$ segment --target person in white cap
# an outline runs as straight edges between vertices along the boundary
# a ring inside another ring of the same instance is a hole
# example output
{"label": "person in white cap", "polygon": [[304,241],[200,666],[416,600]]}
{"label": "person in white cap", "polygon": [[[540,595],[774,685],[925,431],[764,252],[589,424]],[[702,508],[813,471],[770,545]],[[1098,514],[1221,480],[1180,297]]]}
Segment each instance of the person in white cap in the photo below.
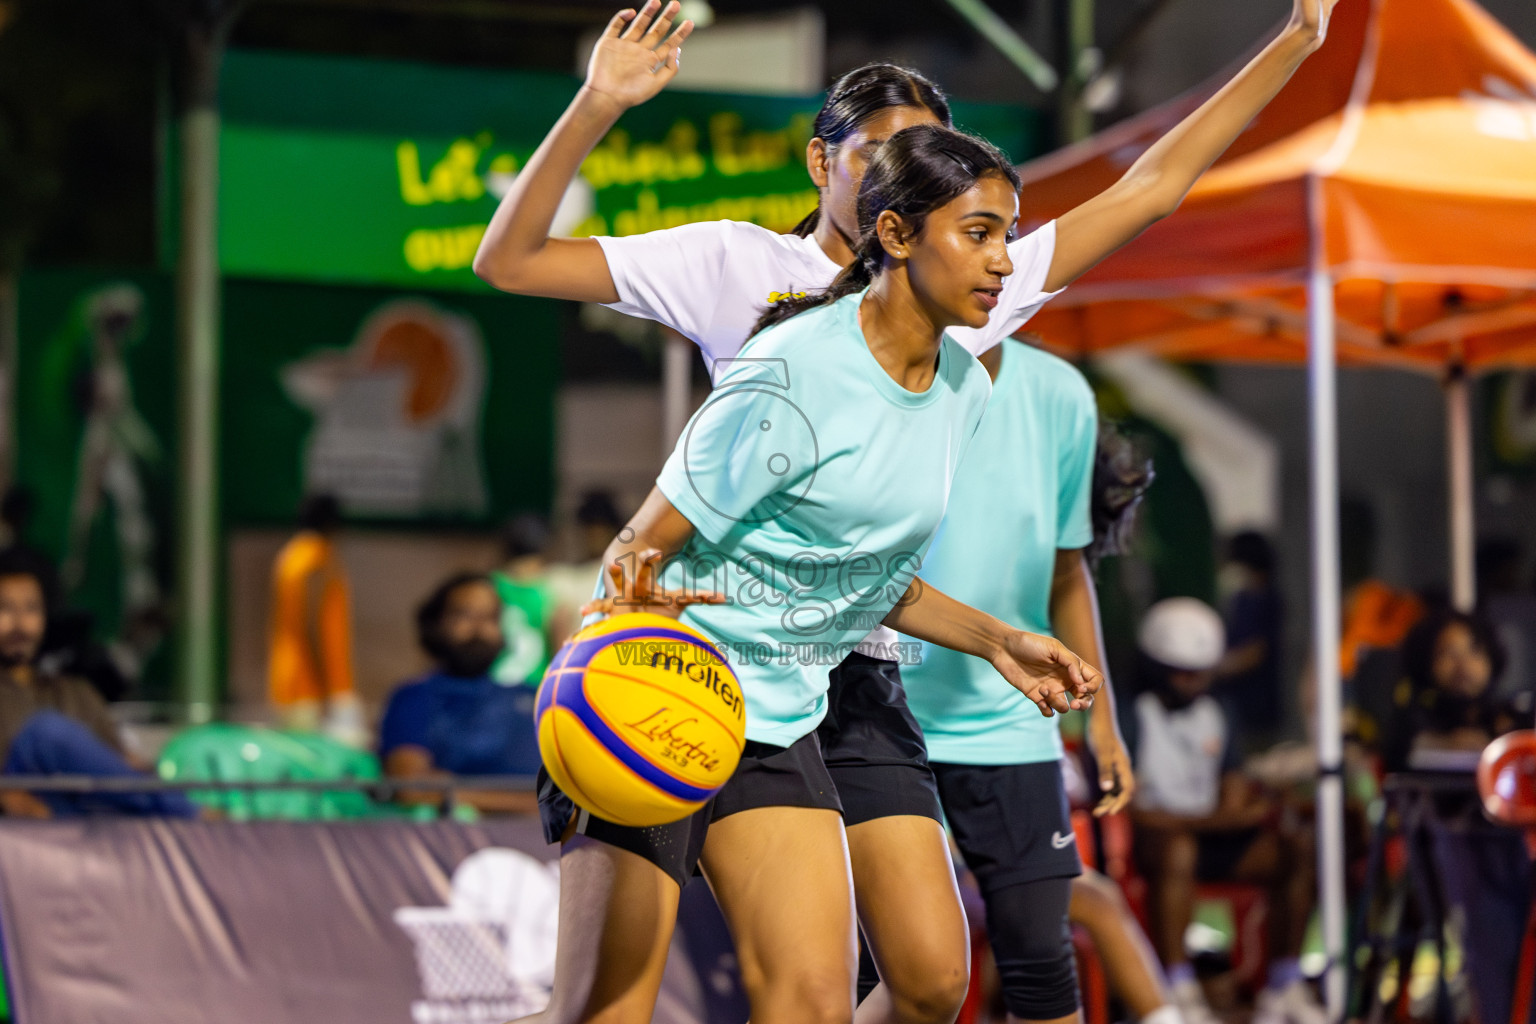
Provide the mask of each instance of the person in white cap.
{"label": "person in white cap", "polygon": [[1219,613],[1198,599],[1178,596],[1153,605],[1141,623],[1137,641],[1146,662],[1150,686],[1135,702],[1135,759],[1138,785],[1133,803],[1137,857],[1148,881],[1152,940],[1166,968],[1172,996],[1190,1022],[1214,1021],[1184,949],[1183,936],[1190,922],[1197,882],[1241,881],[1269,888],[1270,962],[1267,984],[1258,1000],[1255,1024],[1326,1024],[1327,1016],[1306,982],[1297,959],[1313,907],[1315,854],[1310,828],[1283,827],[1278,802],[1257,791],[1241,772],[1229,722],[1209,690],[1225,648],[1225,633]]}

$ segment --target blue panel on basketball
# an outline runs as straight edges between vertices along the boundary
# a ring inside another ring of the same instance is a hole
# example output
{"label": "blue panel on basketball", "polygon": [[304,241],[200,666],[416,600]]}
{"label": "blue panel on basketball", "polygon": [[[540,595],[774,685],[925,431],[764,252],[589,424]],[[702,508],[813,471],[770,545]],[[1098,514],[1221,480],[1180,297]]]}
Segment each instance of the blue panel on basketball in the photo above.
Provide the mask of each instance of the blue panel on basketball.
{"label": "blue panel on basketball", "polygon": [[703,805],[729,778],[737,766],[744,741],[745,708],[739,684],[721,652],[702,635],[672,619],[648,612],[616,616],[582,630],[557,652],[541,685],[536,712],[541,753],[550,776],[578,805],[607,820],[626,825],[647,826],[679,820]]}

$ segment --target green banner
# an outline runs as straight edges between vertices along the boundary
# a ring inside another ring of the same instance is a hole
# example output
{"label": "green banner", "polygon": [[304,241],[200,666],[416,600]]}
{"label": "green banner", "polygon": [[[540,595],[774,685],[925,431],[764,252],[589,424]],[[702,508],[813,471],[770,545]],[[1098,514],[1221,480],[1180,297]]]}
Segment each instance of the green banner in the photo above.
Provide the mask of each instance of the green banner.
{"label": "green banner", "polygon": [[[570,77],[258,52],[233,52],[224,70],[220,184],[220,254],[226,275],[445,288],[482,288],[468,268],[499,197],[572,98],[580,82]],[[628,235],[702,220],[735,219],[787,231],[813,207],[817,198],[804,170],[804,150],[820,99],[726,95],[672,90],[627,113],[585,161],[556,218],[556,233]],[[1035,153],[1038,136],[1033,112],[1011,106],[956,104],[956,123],[991,139],[1020,161]]]}
{"label": "green banner", "polygon": [[[223,526],[290,526],[304,494],[327,489],[340,497],[350,522],[433,528],[490,527],[523,510],[547,511],[553,496],[554,402],[559,376],[559,303],[509,296],[234,280],[224,282],[220,473]],[[92,633],[149,698],[168,693],[167,629],[175,542],[176,370],[170,278],[145,272],[48,271],[25,274],[20,284],[16,482],[32,499],[33,513],[20,540],[59,565],[67,605],[91,615]]]}

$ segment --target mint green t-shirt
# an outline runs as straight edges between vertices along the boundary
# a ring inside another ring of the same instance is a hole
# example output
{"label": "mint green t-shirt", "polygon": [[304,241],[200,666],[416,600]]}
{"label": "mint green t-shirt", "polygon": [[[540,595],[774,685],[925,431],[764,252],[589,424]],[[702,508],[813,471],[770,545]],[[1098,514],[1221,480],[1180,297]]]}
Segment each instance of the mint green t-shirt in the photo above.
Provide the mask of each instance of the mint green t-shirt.
{"label": "mint green t-shirt", "polygon": [[[978,432],[953,482],[948,510],[918,575],[947,594],[1029,632],[1050,634],[1050,597],[1056,552],[1087,547],[1092,537],[1089,503],[1097,439],[1095,396],[1081,374],[1067,362],[1017,341],[1004,341],[1002,363]],[[1034,763],[1059,759],[1062,753],[1057,717],[1048,719],[982,659],[924,644],[921,663],[901,669],[910,705],[922,728],[933,762],[979,765]]]}
{"label": "mint green t-shirt", "polygon": [[794,317],[752,339],[736,358],[718,364],[716,388],[688,425],[656,483],[697,532],[662,575],[665,585],[723,592],[729,604],[692,606],[682,618],[720,645],[738,677],[747,703],[747,738],[784,747],[813,731],[825,714],[828,673],[880,622],[906,591],[943,515],[953,476],[978,424],[992,388],[981,365],[948,336],[941,343],[936,375],[926,392],[912,393],[895,382],[871,354],[857,320],[862,292]]}

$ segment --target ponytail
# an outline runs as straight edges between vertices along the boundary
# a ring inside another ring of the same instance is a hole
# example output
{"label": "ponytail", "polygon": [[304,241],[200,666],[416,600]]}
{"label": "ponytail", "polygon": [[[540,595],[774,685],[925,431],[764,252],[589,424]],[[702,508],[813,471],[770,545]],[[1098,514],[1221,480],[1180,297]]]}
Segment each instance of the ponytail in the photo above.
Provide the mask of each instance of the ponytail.
{"label": "ponytail", "polygon": [[1090,510],[1093,538],[1085,554],[1091,569],[1096,569],[1105,556],[1125,554],[1134,529],[1140,504],[1155,478],[1152,460],[1114,422],[1102,421],[1099,430],[1091,490]]}
{"label": "ponytail", "polygon": [[810,211],[792,230],[791,234],[802,238],[811,236],[819,224],[821,211],[819,205]]}

